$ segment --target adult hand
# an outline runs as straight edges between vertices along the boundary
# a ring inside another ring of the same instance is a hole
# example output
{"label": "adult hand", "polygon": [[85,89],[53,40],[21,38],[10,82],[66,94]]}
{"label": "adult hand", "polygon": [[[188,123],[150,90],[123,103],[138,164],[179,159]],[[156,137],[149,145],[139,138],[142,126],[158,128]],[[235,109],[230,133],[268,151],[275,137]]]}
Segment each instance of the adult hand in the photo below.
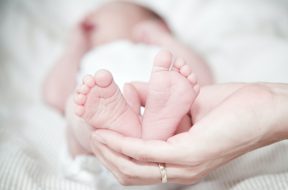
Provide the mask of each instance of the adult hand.
{"label": "adult hand", "polygon": [[[283,89],[277,87],[271,94],[271,90],[258,85],[253,85],[245,88],[241,88],[211,111],[197,121],[191,129],[187,132],[176,135],[166,141],[150,140],[145,140],[127,137],[108,130],[97,130],[92,137],[92,148],[95,154],[99,159],[115,176],[122,185],[144,185],[160,183],[161,179],[159,169],[157,163],[165,163],[169,183],[190,184],[198,181],[216,168],[245,153],[268,144],[287,138],[287,111],[287,86]],[[285,97],[279,94],[285,94]]]}

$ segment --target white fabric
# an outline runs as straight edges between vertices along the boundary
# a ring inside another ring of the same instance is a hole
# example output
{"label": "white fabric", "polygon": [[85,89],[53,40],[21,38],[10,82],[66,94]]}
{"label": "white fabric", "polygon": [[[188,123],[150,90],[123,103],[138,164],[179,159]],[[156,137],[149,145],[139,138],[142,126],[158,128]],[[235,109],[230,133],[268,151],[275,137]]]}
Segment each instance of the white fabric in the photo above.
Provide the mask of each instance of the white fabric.
{"label": "white fabric", "polygon": [[152,67],[153,61],[155,56],[159,50],[161,49],[155,46],[150,46],[142,44],[134,44],[128,41],[118,41],[112,43],[95,48],[88,53],[84,57],[80,67],[78,78],[79,83],[83,77],[87,74],[94,74],[97,70],[104,69],[109,70],[112,74],[115,81],[121,89],[125,83],[133,81],[144,81],[148,82]]}
{"label": "white fabric", "polygon": [[[0,2],[1,39],[0,48],[1,67],[0,74],[0,189],[6,190],[35,189],[77,190],[92,189],[111,189],[103,177],[96,186],[85,185],[86,177],[64,179],[62,170],[64,165],[61,159],[65,145],[64,132],[65,121],[52,110],[43,105],[41,98],[41,92],[42,82],[46,73],[60,53],[71,25],[77,21],[85,12],[103,1],[99,0],[24,0],[6,0]],[[160,0],[138,0],[142,3],[158,11],[165,16],[175,32],[181,39],[193,47],[206,58],[213,68],[218,82],[241,81],[267,81],[288,82],[288,53],[288,45],[287,41],[288,31],[288,2],[284,0]],[[236,190],[265,189],[280,190],[288,189],[288,163],[288,144],[284,141],[247,154],[223,167],[218,169],[198,184],[190,187],[185,187],[181,189],[202,190],[210,189],[217,190],[231,189]],[[89,163],[90,158],[80,158],[74,162],[72,171],[81,174],[83,163]]]}

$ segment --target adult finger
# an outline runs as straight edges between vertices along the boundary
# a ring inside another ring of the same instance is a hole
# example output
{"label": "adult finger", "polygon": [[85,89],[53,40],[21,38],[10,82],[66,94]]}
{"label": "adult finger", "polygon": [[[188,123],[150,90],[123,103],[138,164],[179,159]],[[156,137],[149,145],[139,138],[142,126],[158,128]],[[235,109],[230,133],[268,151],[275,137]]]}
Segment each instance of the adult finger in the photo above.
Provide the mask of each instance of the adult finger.
{"label": "adult finger", "polygon": [[100,148],[101,144],[102,143],[95,142],[95,147],[94,145],[91,149],[93,153],[97,158],[104,166],[106,168],[114,175],[114,177],[118,179],[119,173],[119,172],[115,166],[107,161],[103,156],[103,155]]}
{"label": "adult finger", "polygon": [[96,154],[100,161],[108,170],[110,170],[117,179],[122,185],[147,185],[160,183],[161,181],[160,173],[157,164],[153,163],[142,163],[132,159],[124,155],[118,153],[110,149],[103,144],[94,141],[93,152]]}
{"label": "adult finger", "polygon": [[[159,168],[158,163],[140,162],[136,160],[130,158],[124,155],[122,155],[110,149],[106,146],[100,143],[96,142],[93,150],[100,161],[107,169],[111,171],[118,181],[123,185],[148,185],[161,183],[161,173]],[[192,184],[200,180],[201,177],[203,177],[203,168],[205,171],[206,167],[200,166],[196,166],[190,167],[190,166],[170,164],[166,164],[165,169],[167,177],[169,183],[186,184]]]}
{"label": "adult finger", "polygon": [[115,132],[101,129],[94,132],[92,136],[92,141],[97,141],[108,146],[110,148],[116,152],[118,152],[133,158],[140,161],[144,161],[160,163],[173,163],[178,164],[180,158],[185,157],[186,151],[168,142],[164,141],[156,140],[152,140],[146,141],[138,138],[126,137],[122,135]]}

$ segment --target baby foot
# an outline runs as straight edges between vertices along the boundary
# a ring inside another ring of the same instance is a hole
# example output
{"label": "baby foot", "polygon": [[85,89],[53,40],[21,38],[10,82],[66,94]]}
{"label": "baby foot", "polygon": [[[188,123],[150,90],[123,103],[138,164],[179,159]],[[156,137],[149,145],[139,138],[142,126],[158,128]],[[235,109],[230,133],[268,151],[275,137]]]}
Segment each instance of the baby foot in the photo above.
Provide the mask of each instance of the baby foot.
{"label": "baby foot", "polygon": [[113,78],[110,72],[104,70],[100,70],[93,76],[89,75],[85,77],[81,86],[79,86],[76,92],[74,101],[76,106],[75,112],[78,116],[82,118],[90,125],[95,128],[102,128],[111,129],[118,132],[122,133],[124,135],[136,137],[140,137],[141,133],[140,122],[138,116],[128,105],[124,99],[118,87],[113,80]]}
{"label": "baby foot", "polygon": [[156,56],[148,88],[148,95],[142,123],[142,138],[149,139],[160,139],[165,140],[174,134],[181,120],[188,112],[191,108],[192,104],[199,92],[199,86],[190,66],[184,62],[184,60],[180,58],[175,60],[175,64],[172,64],[172,55],[167,51],[162,51]]}

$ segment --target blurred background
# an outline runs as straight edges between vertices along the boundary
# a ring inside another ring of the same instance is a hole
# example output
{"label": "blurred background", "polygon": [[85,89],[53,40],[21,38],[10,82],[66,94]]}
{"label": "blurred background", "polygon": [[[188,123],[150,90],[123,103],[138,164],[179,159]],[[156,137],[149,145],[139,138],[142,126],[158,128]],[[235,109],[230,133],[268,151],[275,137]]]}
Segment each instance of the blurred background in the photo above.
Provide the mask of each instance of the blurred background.
{"label": "blurred background", "polygon": [[[59,145],[64,144],[63,127],[65,123],[60,115],[46,107],[42,102],[41,91],[44,77],[62,51],[71,29],[89,10],[94,9],[106,0],[0,0],[0,7],[0,144],[0,190],[3,176],[12,183],[20,179],[8,171],[10,161],[21,165],[28,160],[32,162],[31,167],[40,174],[55,177],[59,166]],[[156,0],[138,0],[139,3],[149,7],[157,12],[165,18],[178,38],[192,47],[204,57],[212,68],[217,82],[233,82],[237,81],[250,82],[263,81],[288,83],[288,0]],[[21,159],[15,160],[10,158],[21,153]],[[28,169],[22,168],[22,173]],[[5,162],[7,169],[3,168]],[[47,163],[44,167],[42,163]]]}

